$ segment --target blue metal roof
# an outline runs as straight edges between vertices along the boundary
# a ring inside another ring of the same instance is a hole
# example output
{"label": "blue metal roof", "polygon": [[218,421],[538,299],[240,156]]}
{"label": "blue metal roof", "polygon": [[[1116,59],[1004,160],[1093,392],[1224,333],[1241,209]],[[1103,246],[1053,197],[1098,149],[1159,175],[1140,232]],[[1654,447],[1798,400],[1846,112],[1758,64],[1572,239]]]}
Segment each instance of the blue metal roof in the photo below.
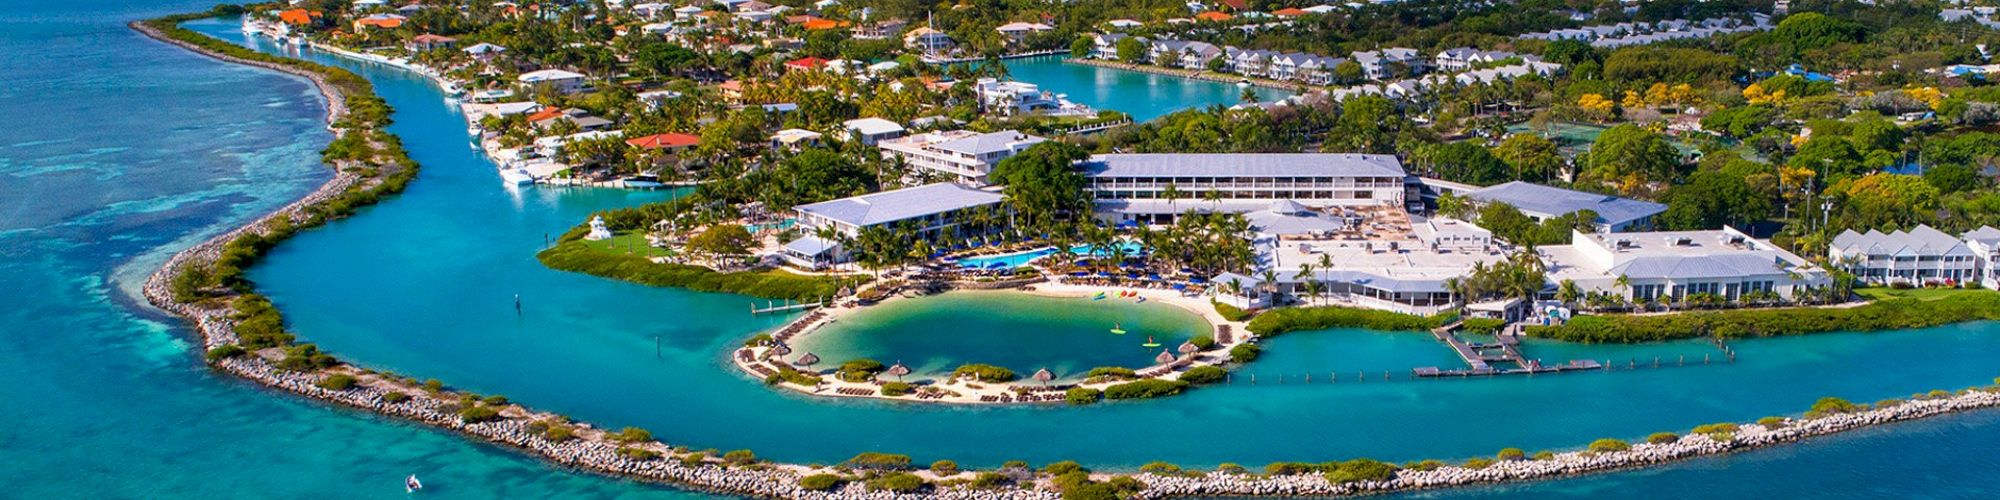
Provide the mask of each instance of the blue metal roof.
{"label": "blue metal roof", "polygon": [[1614,226],[1656,215],[1665,211],[1667,207],[1663,204],[1608,195],[1577,191],[1516,181],[1479,189],[1468,193],[1466,197],[1485,203],[1505,203],[1531,215],[1542,217],[1555,217],[1587,209],[1598,213],[1597,223]]}

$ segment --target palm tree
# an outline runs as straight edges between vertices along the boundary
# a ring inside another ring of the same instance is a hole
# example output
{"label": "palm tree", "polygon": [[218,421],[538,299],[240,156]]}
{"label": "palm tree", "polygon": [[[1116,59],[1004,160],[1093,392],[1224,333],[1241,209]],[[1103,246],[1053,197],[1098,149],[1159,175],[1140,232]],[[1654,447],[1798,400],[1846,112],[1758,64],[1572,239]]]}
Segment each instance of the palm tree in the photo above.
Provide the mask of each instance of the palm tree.
{"label": "palm tree", "polygon": [[1302,263],[1293,277],[1306,285],[1309,291],[1308,296],[1317,295],[1309,292],[1316,288],[1310,285],[1315,284],[1312,272],[1314,268],[1312,264],[1308,263]]}
{"label": "palm tree", "polygon": [[1162,197],[1166,199],[1169,203],[1169,210],[1172,211],[1177,200],[1183,197],[1186,194],[1180,190],[1175,183],[1169,182],[1162,192]]}
{"label": "palm tree", "polygon": [[1222,196],[1219,190],[1212,188],[1204,192],[1202,196],[1204,200],[1214,203],[1219,210]]}
{"label": "palm tree", "polygon": [[1450,306],[1454,308],[1458,307],[1458,300],[1463,297],[1466,286],[1465,281],[1458,277],[1451,277],[1443,280],[1443,286],[1448,295],[1448,302]]}
{"label": "palm tree", "polygon": [[1277,294],[1277,276],[1275,272],[1267,269],[1260,274],[1269,292],[1273,294]]}
{"label": "palm tree", "polygon": [[1582,295],[1580,289],[1573,280],[1567,279],[1563,279],[1559,284],[1556,298],[1566,306],[1570,306]]}
{"label": "palm tree", "polygon": [[1629,298],[1625,293],[1631,286],[1631,281],[1629,277],[1623,274],[1621,274],[1614,279],[1614,287],[1620,291],[1620,297]]}

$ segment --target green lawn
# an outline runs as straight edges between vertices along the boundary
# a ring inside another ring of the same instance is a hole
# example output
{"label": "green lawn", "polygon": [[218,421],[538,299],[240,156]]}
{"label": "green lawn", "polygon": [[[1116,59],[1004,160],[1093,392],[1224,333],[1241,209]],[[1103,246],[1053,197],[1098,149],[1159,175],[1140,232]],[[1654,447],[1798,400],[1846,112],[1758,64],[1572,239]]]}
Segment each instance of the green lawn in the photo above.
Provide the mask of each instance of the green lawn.
{"label": "green lawn", "polygon": [[1872,300],[1878,300],[1896,298],[1914,298],[1924,300],[1938,300],[1957,295],[1976,293],[1985,293],[1989,291],[1976,289],[1932,288],[1922,288],[1896,289],[1887,287],[1857,288],[1856,293]]}
{"label": "green lawn", "polygon": [[645,257],[662,257],[674,254],[673,250],[653,247],[648,244],[642,232],[629,232],[617,234],[609,239],[596,241],[584,240],[577,240],[584,246],[592,250],[621,255],[635,255]]}

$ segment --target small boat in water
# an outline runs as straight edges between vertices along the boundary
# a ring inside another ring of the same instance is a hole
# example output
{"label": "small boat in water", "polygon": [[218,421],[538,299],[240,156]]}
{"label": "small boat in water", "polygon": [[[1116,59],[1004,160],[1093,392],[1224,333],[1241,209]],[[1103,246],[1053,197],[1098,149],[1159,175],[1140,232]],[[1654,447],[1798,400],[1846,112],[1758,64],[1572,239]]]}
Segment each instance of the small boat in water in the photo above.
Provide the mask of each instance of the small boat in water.
{"label": "small boat in water", "polygon": [[407,477],[405,482],[406,484],[406,492],[412,493],[423,488],[423,485],[416,476],[413,474]]}
{"label": "small boat in water", "polygon": [[656,176],[650,175],[635,175],[618,180],[620,184],[623,188],[633,189],[658,189],[666,186]]}
{"label": "small boat in water", "polygon": [[499,172],[506,186],[518,186],[531,185],[535,183],[536,179],[524,169],[514,168],[516,169],[504,169]]}

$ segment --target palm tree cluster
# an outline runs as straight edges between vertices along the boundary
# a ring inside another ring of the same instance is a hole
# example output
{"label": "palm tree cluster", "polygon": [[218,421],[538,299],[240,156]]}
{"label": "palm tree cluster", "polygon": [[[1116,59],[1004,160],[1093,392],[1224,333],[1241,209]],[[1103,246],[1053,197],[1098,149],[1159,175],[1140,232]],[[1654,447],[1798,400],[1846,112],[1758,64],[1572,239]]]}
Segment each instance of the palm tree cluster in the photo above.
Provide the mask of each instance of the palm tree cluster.
{"label": "palm tree cluster", "polygon": [[1459,300],[1482,300],[1496,298],[1535,299],[1546,285],[1547,267],[1538,252],[1524,248],[1511,255],[1506,259],[1489,265],[1484,261],[1474,263],[1469,276],[1447,279],[1443,284],[1455,302]]}
{"label": "palm tree cluster", "polygon": [[1247,237],[1250,231],[1249,222],[1240,214],[1224,213],[1206,214],[1189,211],[1176,219],[1174,223],[1158,230],[1141,227],[1133,231],[1133,237],[1151,251],[1156,264],[1172,268],[1185,268],[1204,275],[1245,268],[1256,258]]}

